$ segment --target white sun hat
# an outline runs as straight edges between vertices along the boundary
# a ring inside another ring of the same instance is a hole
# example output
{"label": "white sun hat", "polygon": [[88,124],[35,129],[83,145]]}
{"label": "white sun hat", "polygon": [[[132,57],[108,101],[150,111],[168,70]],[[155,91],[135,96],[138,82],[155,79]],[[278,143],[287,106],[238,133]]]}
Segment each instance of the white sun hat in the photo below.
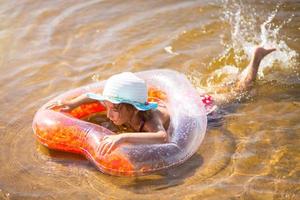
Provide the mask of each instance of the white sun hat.
{"label": "white sun hat", "polygon": [[112,76],[106,81],[102,95],[101,94],[89,93],[87,95],[89,98],[101,101],[107,100],[115,104],[124,103],[128,103],[132,105],[137,109],[143,111],[154,109],[158,106],[156,102],[147,102],[148,96],[147,87],[145,81],[135,75],[131,72],[122,72],[124,73],[117,74]]}

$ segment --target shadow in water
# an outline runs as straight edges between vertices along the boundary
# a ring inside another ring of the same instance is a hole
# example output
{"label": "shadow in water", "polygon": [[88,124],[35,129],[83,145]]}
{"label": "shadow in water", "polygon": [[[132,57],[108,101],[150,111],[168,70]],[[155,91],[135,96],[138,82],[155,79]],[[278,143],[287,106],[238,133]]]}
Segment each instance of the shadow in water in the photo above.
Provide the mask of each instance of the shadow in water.
{"label": "shadow in water", "polygon": [[64,166],[68,166],[72,165],[77,166],[81,166],[87,169],[92,169],[90,170],[96,169],[90,162],[89,160],[85,158],[85,156],[80,154],[72,153],[56,150],[49,149],[41,144],[37,143],[36,142],[37,147],[41,153],[42,152],[45,155],[52,161],[60,164]]}
{"label": "shadow in water", "polygon": [[203,164],[203,157],[198,154],[196,154],[192,156],[192,157],[182,164],[169,168],[153,174],[151,175],[136,177],[132,177],[129,183],[122,185],[121,188],[137,193],[143,193],[144,189],[149,190],[150,187],[152,191],[153,190],[160,190],[176,186],[182,184],[186,178],[193,176],[198,168]]}
{"label": "shadow in water", "polygon": [[[195,173],[198,168],[203,164],[203,158],[199,154],[195,154],[189,159],[185,162],[179,165],[148,175],[144,176],[132,177],[119,177],[107,175],[102,174],[99,170],[99,178],[104,179],[109,182],[123,189],[129,190],[135,193],[142,193],[146,190],[160,190],[176,186],[182,184],[186,178],[192,177]],[[44,155],[48,156],[51,161],[55,162],[67,167],[71,165],[85,168],[86,169],[94,171],[97,171],[96,167],[93,166],[83,155],[77,154],[54,150],[49,149],[38,143],[37,144],[39,149]]]}

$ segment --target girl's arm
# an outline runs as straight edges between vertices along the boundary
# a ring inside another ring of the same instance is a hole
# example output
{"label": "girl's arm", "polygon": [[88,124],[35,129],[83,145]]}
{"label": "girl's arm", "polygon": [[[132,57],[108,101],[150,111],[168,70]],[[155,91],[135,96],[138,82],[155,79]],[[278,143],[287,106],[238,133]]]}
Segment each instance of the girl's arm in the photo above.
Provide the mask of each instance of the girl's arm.
{"label": "girl's arm", "polygon": [[121,134],[122,138],[123,138],[123,142],[134,143],[142,143],[146,144],[151,143],[162,143],[166,142],[167,137],[167,133],[164,131],[159,131],[157,132],[143,132],[141,133],[137,132],[131,133],[127,133]]}
{"label": "girl's arm", "polygon": [[83,94],[71,100],[66,101],[62,102],[62,104],[70,107],[73,108],[80,106],[82,104],[87,103],[91,103],[97,101],[93,99],[91,99],[86,95],[88,94]]}
{"label": "girl's arm", "polygon": [[86,95],[88,94],[83,94],[79,96],[70,100],[68,100],[60,101],[56,102],[48,107],[48,108],[52,108],[58,106],[63,107],[62,110],[64,111],[68,111],[73,109],[81,105],[82,104],[87,103],[91,103],[97,101],[93,99],[91,99]]}
{"label": "girl's arm", "polygon": [[141,132],[121,133],[123,134],[105,136],[102,141],[99,148],[99,153],[102,155],[106,155],[104,154],[109,153],[114,150],[115,147],[122,143],[143,144],[145,144],[164,143],[168,141],[168,135],[166,131],[163,126],[161,119],[160,120],[158,116],[152,120],[145,122],[144,129],[145,132]]}
{"label": "girl's arm", "polygon": [[100,155],[103,155],[111,153],[111,151],[115,149],[114,148],[120,144],[124,143],[141,144],[146,144],[163,143],[167,141],[167,133],[164,131],[160,131],[156,132],[140,132],[124,133],[116,135],[105,136],[99,148],[99,151]]}

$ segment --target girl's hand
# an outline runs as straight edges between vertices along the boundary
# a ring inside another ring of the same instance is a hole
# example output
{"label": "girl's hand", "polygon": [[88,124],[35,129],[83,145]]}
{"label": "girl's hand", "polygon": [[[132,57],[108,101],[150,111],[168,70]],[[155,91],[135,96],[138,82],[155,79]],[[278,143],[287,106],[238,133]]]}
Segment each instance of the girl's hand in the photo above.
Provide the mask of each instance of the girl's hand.
{"label": "girl's hand", "polygon": [[73,108],[72,104],[68,102],[65,102],[64,100],[64,102],[60,100],[57,101],[51,104],[46,108],[51,109],[52,109],[56,107],[59,107],[60,108],[60,112],[61,111],[67,112],[72,110]]}
{"label": "girl's hand", "polygon": [[123,142],[124,142],[124,136],[123,138],[122,134],[118,134],[120,135],[115,135],[105,136],[102,141],[99,148],[100,155],[103,156],[106,154],[110,154],[115,148]]}

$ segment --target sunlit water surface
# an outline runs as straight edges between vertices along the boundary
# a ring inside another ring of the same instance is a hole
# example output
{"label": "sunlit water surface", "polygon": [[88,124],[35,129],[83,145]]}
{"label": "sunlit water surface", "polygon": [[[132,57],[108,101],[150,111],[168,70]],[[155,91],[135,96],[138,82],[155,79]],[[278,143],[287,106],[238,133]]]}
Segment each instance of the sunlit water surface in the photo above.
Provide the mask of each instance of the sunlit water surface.
{"label": "sunlit water surface", "polygon": [[[0,3],[0,167],[0,199],[198,199],[300,199],[300,166],[299,162],[300,106],[299,52],[300,48],[300,1],[217,1],[180,1],[173,0],[139,1],[135,0],[127,1],[79,1],[75,0],[61,1],[24,0],[20,1],[7,0]],[[243,68],[248,64],[253,47],[258,44],[276,47],[277,51],[266,57],[260,68],[259,77],[251,96],[245,101],[228,105],[227,109],[223,110],[222,118],[209,124],[204,141],[195,155],[183,164],[163,172],[147,176],[134,178],[109,176],[101,173],[83,157],[49,150],[36,142],[31,127],[33,115],[41,105],[64,91],[107,78],[113,74],[125,71],[137,71],[160,68],[169,68],[185,73],[196,88],[203,88],[209,92],[213,92],[227,83],[234,81]]]}

